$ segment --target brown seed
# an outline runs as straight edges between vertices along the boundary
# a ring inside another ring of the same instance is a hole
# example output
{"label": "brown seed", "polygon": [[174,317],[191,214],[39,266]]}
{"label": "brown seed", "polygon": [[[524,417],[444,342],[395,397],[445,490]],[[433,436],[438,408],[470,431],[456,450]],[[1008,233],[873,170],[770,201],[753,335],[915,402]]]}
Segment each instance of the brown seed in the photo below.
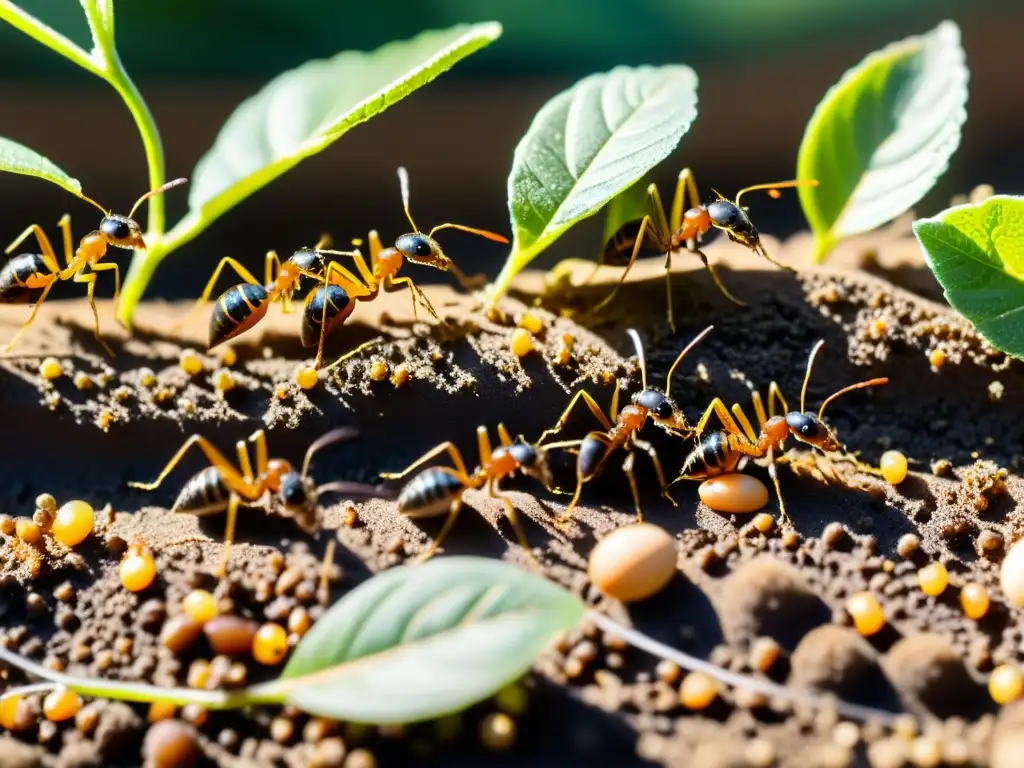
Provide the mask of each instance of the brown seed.
{"label": "brown seed", "polygon": [[202,630],[202,626],[187,615],[183,613],[169,619],[164,625],[160,635],[160,643],[173,653],[177,654],[189,647],[197,640]]}
{"label": "brown seed", "polygon": [[678,681],[681,675],[681,668],[673,662],[667,660],[663,660],[656,665],[655,673],[659,680],[671,685]]}
{"label": "brown seed", "polygon": [[295,728],[293,721],[283,717],[276,717],[271,721],[270,728],[270,734],[272,739],[281,744],[287,744],[294,738]]}
{"label": "brown seed", "polygon": [[288,632],[296,635],[300,637],[306,633],[312,625],[312,621],[307,610],[301,606],[297,606],[289,613],[287,625]]}
{"label": "brown seed", "polygon": [[342,739],[338,737],[332,737],[324,739],[318,743],[316,749],[310,762],[310,768],[342,768],[345,758],[346,752],[346,748]]}
{"label": "brown seed", "polygon": [[698,491],[701,501],[712,510],[725,513],[740,514],[755,512],[767,505],[769,498],[768,487],[756,477],[740,473],[729,473],[707,479],[700,484]]}
{"label": "brown seed", "polygon": [[156,722],[149,728],[144,739],[143,752],[147,764],[157,768],[190,768],[198,763],[200,756],[200,749],[195,730],[189,725],[179,720],[168,719]]}
{"label": "brown seed", "polygon": [[203,625],[203,631],[206,635],[214,652],[218,654],[231,655],[246,653],[251,650],[253,639],[257,630],[257,626],[255,622],[238,616],[220,615]]}
{"label": "brown seed", "polygon": [[762,673],[768,673],[777,661],[781,653],[781,648],[777,642],[772,638],[768,637],[760,637],[755,640],[751,647],[750,655],[752,667]]}
{"label": "brown seed", "polygon": [[913,556],[919,550],[920,544],[920,540],[918,536],[912,533],[907,533],[900,537],[897,544],[897,552],[902,558],[907,559]]}
{"label": "brown seed", "polygon": [[664,530],[654,525],[640,523],[620,528],[607,535],[596,545],[589,558],[588,571],[590,579],[597,589],[607,596],[625,602],[641,600],[658,592],[671,580],[676,570],[677,554],[673,538]]}

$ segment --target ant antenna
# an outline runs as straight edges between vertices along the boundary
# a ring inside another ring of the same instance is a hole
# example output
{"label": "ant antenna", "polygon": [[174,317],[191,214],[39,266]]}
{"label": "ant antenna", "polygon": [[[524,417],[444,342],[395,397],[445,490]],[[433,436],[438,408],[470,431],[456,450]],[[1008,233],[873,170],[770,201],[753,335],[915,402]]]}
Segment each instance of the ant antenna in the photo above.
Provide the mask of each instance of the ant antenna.
{"label": "ant antenna", "polygon": [[409,190],[409,179],[407,170],[403,165],[397,168],[397,173],[399,178],[404,210],[408,220],[415,232],[420,232],[411,215],[409,201],[410,197]]}
{"label": "ant antenna", "polygon": [[134,213],[141,203],[151,197],[178,186],[187,183],[187,178],[179,178],[168,182],[157,188],[149,191],[142,195],[135,203],[128,214],[128,218],[132,217]]}
{"label": "ant antenna", "polygon": [[458,230],[481,236],[487,239],[507,245],[509,241],[507,237],[490,231],[453,223],[445,223],[436,226],[428,233],[428,237],[432,237],[436,231],[449,228]]}
{"label": "ant antenna", "polygon": [[740,200],[743,195],[748,192],[760,190],[767,190],[770,196],[776,199],[779,197],[778,190],[780,189],[807,186],[813,187],[818,186],[819,182],[815,179],[809,180],[791,180],[779,182],[760,184],[747,187],[738,192],[734,201],[736,206],[740,208]]}
{"label": "ant antenna", "polygon": [[824,344],[824,340],[819,340],[812,349],[809,356],[804,379],[801,391],[800,408],[800,412],[805,412],[806,393],[813,365],[816,357],[819,351]]}
{"label": "ant antenna", "polygon": [[840,396],[851,391],[869,387],[882,385],[888,383],[888,378],[882,377],[860,382],[843,388],[829,396],[822,404],[818,412],[818,419],[821,420],[825,409],[828,404],[835,399]]}
{"label": "ant antenna", "polygon": [[110,211],[102,206],[91,198],[83,194],[77,194],[80,198],[88,202],[98,209],[106,216],[110,216]]}
{"label": "ant antenna", "polygon": [[301,476],[306,478],[308,471],[309,465],[314,454],[320,449],[328,445],[338,442],[352,439],[357,436],[358,432],[354,427],[341,427],[327,433],[316,440],[310,445],[305,455],[302,467]]}
{"label": "ant antenna", "polygon": [[635,329],[630,328],[626,330],[633,342],[636,354],[638,358],[641,370],[642,380],[642,385],[643,389],[647,389],[646,364],[643,346],[639,335]]}
{"label": "ant antenna", "polygon": [[394,492],[381,486],[373,486],[361,483],[345,481],[336,481],[317,486],[316,491],[318,495],[325,493],[339,493],[353,499],[370,497],[371,498],[393,499],[396,495]]}
{"label": "ant antenna", "polygon": [[682,350],[673,363],[668,372],[665,393],[666,397],[670,396],[673,373],[680,362],[694,346],[702,340],[715,326],[709,325],[700,333]]}

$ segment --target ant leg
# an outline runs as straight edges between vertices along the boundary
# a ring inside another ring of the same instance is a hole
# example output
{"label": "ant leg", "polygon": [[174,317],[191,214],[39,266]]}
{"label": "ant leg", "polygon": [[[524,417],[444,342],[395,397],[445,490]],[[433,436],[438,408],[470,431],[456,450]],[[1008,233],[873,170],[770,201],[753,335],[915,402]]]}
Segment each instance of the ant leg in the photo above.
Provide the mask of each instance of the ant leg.
{"label": "ant leg", "polygon": [[51,279],[44,287],[39,297],[36,301],[28,318],[7,345],[2,350],[8,352],[12,350],[19,339],[32,323],[41,305],[46,298],[53,285],[56,283],[56,279]]}
{"label": "ant leg", "polygon": [[[353,285],[358,291],[350,293],[350,300],[355,301],[360,294],[369,295],[366,291],[366,287],[356,279],[353,274],[339,265],[335,262],[329,262],[323,280],[325,285],[337,285],[347,290]],[[327,295],[324,296],[316,354],[313,367],[315,371],[321,369],[323,362],[323,349],[327,333],[328,325],[327,320],[328,304]],[[307,304],[319,288],[313,288],[305,300]],[[349,354],[355,354],[362,346],[354,350]],[[313,275],[319,282],[321,277]],[[341,277],[334,279],[335,273]],[[342,360],[348,357],[344,356]]]}
{"label": "ant leg", "polygon": [[417,558],[416,562],[421,563],[431,558],[453,527],[457,519],[463,504],[461,494],[452,502],[448,516],[441,530],[424,554]]}
{"label": "ant leg", "polygon": [[372,288],[376,283],[376,279],[373,272],[368,266],[360,251],[357,248],[352,251],[343,251],[323,249],[316,249],[322,253],[334,256],[343,256],[352,258],[357,271],[365,283]]}
{"label": "ant leg", "polygon": [[774,446],[769,446],[767,453],[769,463],[768,470],[774,486],[779,503],[780,514],[783,521],[791,522],[785,507],[778,476],[774,451]]}
{"label": "ant leg", "polygon": [[[577,481],[577,485],[573,496],[564,513],[555,520],[556,526],[563,526],[571,519],[572,513],[579,501],[583,485],[585,481],[578,459],[576,469]],[[605,433],[601,432],[592,432],[587,434],[587,439],[592,439],[600,441],[606,446],[606,456],[611,442]],[[565,444],[558,444],[559,446],[564,445],[570,445],[578,441],[571,441]],[[582,440],[577,442],[582,444]]]}
{"label": "ant leg", "polygon": [[651,237],[660,249],[662,238],[654,231],[656,226],[653,219],[647,214],[641,222],[630,258],[621,275],[618,283],[608,295],[587,313],[592,316],[597,314],[612,302],[623,285],[628,274],[635,262],[642,248],[645,237],[651,229]]}
{"label": "ant leg", "polygon": [[445,441],[427,452],[399,473],[380,473],[380,477],[384,479],[400,479],[406,476],[427,462],[440,455],[447,452],[459,474],[463,476],[468,476],[464,460],[457,447],[450,441]]}
{"label": "ant leg", "polygon": [[157,489],[177,465],[192,445],[197,445],[212,466],[218,470],[227,484],[233,486],[240,484],[242,478],[223,455],[204,436],[197,434],[193,434],[183,444],[158,476],[156,480],[150,483],[134,482],[128,482],[129,487],[150,491]]}
{"label": "ant leg", "polygon": [[462,289],[468,293],[480,288],[487,283],[487,275],[484,273],[478,273],[472,276],[468,275],[453,262],[449,262],[449,270],[459,283]]}
{"label": "ant leg", "polygon": [[687,241],[687,249],[691,252],[699,256],[705,267],[709,272],[714,282],[722,294],[733,303],[741,307],[750,306],[733,295],[724,284],[718,274],[717,269],[708,259],[706,255],[696,245],[694,241]]}
{"label": "ant leg", "polygon": [[73,261],[75,253],[72,236],[71,225],[71,218],[69,214],[64,214],[58,222],[58,226],[61,230],[62,234],[62,240],[66,265],[70,266]]}
{"label": "ant leg", "polygon": [[500,488],[497,480],[492,479],[488,484],[488,497],[494,499],[500,499],[505,506],[506,516],[510,524],[513,528],[520,547],[524,550],[530,560],[532,565],[536,567],[537,563],[523,529],[512,501],[506,496],[500,493]]}
{"label": "ant leg", "polygon": [[120,293],[120,283],[121,285],[120,273],[118,264],[111,262],[102,262],[97,264],[93,264],[91,268],[92,272],[113,271],[114,275],[115,285],[113,300],[113,310],[116,318],[118,304]]}
{"label": "ant leg", "polygon": [[[742,428],[745,435],[752,443],[756,443],[758,439],[757,433],[754,430],[751,423],[739,403],[732,405],[731,411],[736,420]],[[761,421],[760,425],[763,430],[765,422]]]}
{"label": "ant leg", "polygon": [[238,508],[240,504],[240,496],[236,493],[232,491],[228,505],[224,536],[224,551],[220,565],[216,573],[217,578],[226,576],[231,547],[234,537]]}
{"label": "ant leg", "polygon": [[480,466],[485,467],[490,464],[492,457],[492,449],[490,440],[486,426],[478,426],[477,431],[478,453]]}
{"label": "ant leg", "polygon": [[263,429],[259,429],[249,436],[248,440],[254,444],[256,452],[256,474],[261,475],[266,472],[268,465],[268,452],[265,432]]}
{"label": "ant leg", "polygon": [[185,318],[170,329],[172,333],[175,332],[190,321],[209,299],[224,268],[230,266],[243,281],[250,284],[260,285],[256,278],[242,265],[236,260],[231,257],[223,257],[218,264],[197,301],[195,307]]}
{"label": "ant leg", "polygon": [[313,250],[320,250],[328,248],[333,244],[333,238],[330,233],[324,232],[313,247]]}
{"label": "ant leg", "polygon": [[655,448],[649,441],[634,439],[633,444],[635,448],[642,450],[648,455],[655,469],[661,489],[661,493],[662,497],[671,502],[674,507],[678,507],[677,503],[671,495],[668,490],[663,468]]}
{"label": "ant leg", "polygon": [[276,251],[272,249],[267,252],[265,256],[265,277],[264,286],[269,286],[273,284],[280,271],[281,265],[281,261]]}
{"label": "ant leg", "polygon": [[506,447],[512,445],[513,441],[509,432],[503,423],[498,423],[497,430],[501,444]]}
{"label": "ant leg", "polygon": [[97,277],[96,268],[100,266],[101,270],[110,266],[117,266],[110,264],[99,264],[92,266],[93,271],[87,273],[79,272],[74,275],[73,282],[80,283],[85,283],[87,286],[87,299],[92,311],[94,318],[94,335],[97,341],[106,351],[109,356],[114,357],[114,353],[107,343],[101,338],[99,326],[98,311],[95,302],[94,294]]}
{"label": "ant leg", "polygon": [[700,207],[700,201],[694,175],[690,168],[685,168],[679,173],[673,199],[670,222],[671,231],[675,232],[681,226],[685,204],[685,197],[688,192],[690,199],[690,207]]}
{"label": "ant leg", "polygon": [[417,301],[423,306],[436,321],[442,322],[440,317],[430,301],[418,286],[417,287],[410,277],[404,276],[400,277],[391,277],[385,280],[384,286],[384,290],[388,292],[392,292],[400,289],[396,286],[407,284],[411,293],[413,302],[414,318],[416,317],[416,307]]}
{"label": "ant leg", "polygon": [[559,418],[555,426],[545,431],[538,440],[537,445],[543,444],[544,440],[555,435],[563,429],[568,418],[578,401],[582,399],[589,409],[605,430],[610,430],[613,425],[590,394],[584,390],[578,390],[572,398],[568,405]]}
{"label": "ant leg", "polygon": [[695,428],[695,435],[699,438],[703,433],[710,419],[713,414],[717,415],[726,431],[735,434],[741,434],[740,428],[729,412],[721,398],[716,397],[703,413]]}
{"label": "ant leg", "polygon": [[771,257],[762,244],[758,243],[758,245],[754,252],[758,253],[775,266],[786,271],[793,273],[798,272],[794,268],[780,262]]}
{"label": "ant leg", "polygon": [[363,343],[346,353],[329,365],[324,368],[323,371],[328,371],[338,366],[342,363],[363,351],[379,344],[381,340],[379,338],[375,338]]}
{"label": "ant leg", "polygon": [[[376,281],[364,284],[356,275],[335,261],[331,261],[327,266],[325,274],[321,276],[311,272],[301,272],[306,276],[314,278],[319,282],[323,282],[341,287],[349,293],[352,298],[358,298],[372,295],[376,288]],[[347,254],[350,252],[337,252],[331,251],[332,254]]]}
{"label": "ant leg", "polygon": [[370,266],[375,269],[380,254],[383,249],[383,245],[378,232],[376,229],[368,231],[368,244],[370,260]]}
{"label": "ant leg", "polygon": [[628,479],[633,497],[637,516],[637,522],[642,524],[642,512],[638,486],[634,474],[633,468],[635,457],[635,452],[630,449],[622,465],[622,469]]}
{"label": "ant leg", "polygon": [[243,440],[236,441],[236,452],[240,470],[246,484],[250,484],[254,483],[255,477],[249,455],[247,443]]}
{"label": "ant leg", "polygon": [[33,224],[26,228],[6,249],[5,252],[8,256],[29,237],[33,235],[35,236],[45,262],[52,272],[56,272],[60,270],[60,266],[48,237],[43,229],[38,224]]}
{"label": "ant leg", "polygon": [[619,412],[619,406],[620,386],[617,379],[613,393],[609,411],[609,420],[613,422],[617,421]]}
{"label": "ant leg", "polygon": [[[771,381],[769,388],[768,402],[769,408],[769,415],[773,416],[779,413],[783,415],[789,412],[789,408],[778,384],[774,381]],[[781,411],[776,411],[774,407],[776,400],[781,407]]]}

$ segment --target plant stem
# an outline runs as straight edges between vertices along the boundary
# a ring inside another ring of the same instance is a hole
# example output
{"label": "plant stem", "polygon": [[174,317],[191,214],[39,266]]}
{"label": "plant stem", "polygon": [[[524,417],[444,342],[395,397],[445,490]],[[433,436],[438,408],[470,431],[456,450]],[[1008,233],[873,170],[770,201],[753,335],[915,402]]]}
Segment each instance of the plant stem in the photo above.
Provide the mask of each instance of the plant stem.
{"label": "plant stem", "polygon": [[621,625],[600,612],[592,611],[587,614],[587,619],[609,634],[617,635],[632,645],[653,655],[672,662],[687,670],[700,672],[733,687],[743,688],[772,697],[777,697],[815,709],[832,708],[841,716],[860,721],[875,720],[887,725],[895,724],[902,716],[892,712],[846,702],[833,698],[813,695],[771,682],[732,672],[655,640],[632,628]]}
{"label": "plant stem", "polygon": [[8,0],[0,0],[0,18],[12,26],[70,60],[79,66],[96,75],[105,78],[105,72],[89,54],[65,36],[38,20],[18,6]]}
{"label": "plant stem", "polygon": [[0,697],[0,702],[18,696],[24,696],[39,693],[46,693],[61,687],[57,684],[52,682],[40,682],[12,688],[5,691]]}

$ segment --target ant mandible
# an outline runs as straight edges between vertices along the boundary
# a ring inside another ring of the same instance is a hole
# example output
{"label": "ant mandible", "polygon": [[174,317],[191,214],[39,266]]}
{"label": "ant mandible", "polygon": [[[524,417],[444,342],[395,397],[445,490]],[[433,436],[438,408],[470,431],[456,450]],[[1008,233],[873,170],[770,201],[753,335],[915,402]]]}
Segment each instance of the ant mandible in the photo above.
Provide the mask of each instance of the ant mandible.
{"label": "ant mandible", "polygon": [[[779,189],[803,186],[817,186],[817,180],[794,180],[750,186],[739,191],[733,201],[713,190],[718,199],[706,204],[701,204],[692,170],[686,167],[679,175],[669,218],[666,214],[657,186],[652,183],[647,187],[647,196],[653,209],[653,215],[644,215],[635,236],[623,236],[621,228],[606,245],[598,264],[618,261],[622,253],[633,249],[616,288],[591,311],[595,314],[609,304],[617,294],[636,260],[646,238],[665,257],[666,285],[669,325],[675,332],[671,287],[672,253],[684,246],[688,251],[699,256],[721,293],[738,306],[747,306],[727,289],[714,266],[696,245],[712,227],[723,230],[731,240],[751,249],[779,268],[794,271],[789,267],[773,259],[762,244],[758,232],[740,201],[747,192],[766,189],[773,198],[779,197]],[[692,207],[684,211],[684,201],[688,194]]]}
{"label": "ant mandible", "polygon": [[[373,301],[382,289],[388,293],[408,284],[412,297],[414,318],[418,301],[439,322],[439,316],[427,297],[408,276],[397,276],[405,260],[445,271],[451,271],[463,288],[468,291],[480,286],[484,275],[469,277],[445,254],[441,246],[432,236],[441,229],[455,229],[481,236],[496,242],[507,243],[508,239],[501,235],[484,230],[453,223],[443,223],[432,228],[428,234],[420,231],[410,213],[409,176],[404,166],[397,169],[405,215],[415,231],[397,237],[393,247],[383,248],[377,231],[369,232],[369,266],[357,248],[354,252],[321,251],[325,253],[353,258],[358,275],[334,262],[328,264],[324,284],[315,289],[306,302],[303,323],[303,334],[309,336],[319,331],[321,353],[324,338],[347,319],[354,308],[354,301]],[[313,368],[320,367],[323,358],[319,355]],[[350,354],[333,363],[331,367],[348,358]]]}
{"label": "ant mandible", "polygon": [[397,473],[381,473],[382,479],[401,479],[435,457],[447,452],[454,467],[435,466],[425,469],[408,482],[399,495],[397,505],[399,513],[413,519],[431,517],[447,513],[448,517],[437,537],[421,559],[426,560],[436,551],[455,523],[462,506],[464,492],[469,489],[478,490],[486,486],[489,498],[499,498],[505,506],[507,518],[513,527],[520,545],[532,560],[533,556],[511,500],[501,493],[500,482],[519,471],[540,481],[546,489],[551,490],[551,477],[545,447],[529,444],[521,435],[513,441],[505,425],[500,423],[497,428],[500,446],[493,451],[486,426],[477,427],[479,466],[471,473],[457,447],[450,441],[443,442],[423,455],[404,470]]}
{"label": "ant mandible", "polygon": [[[354,428],[344,427],[330,431],[312,443],[307,450],[300,473],[285,459],[269,458],[265,432],[261,429],[236,444],[237,468],[206,438],[198,434],[189,437],[154,481],[149,483],[129,482],[130,487],[150,491],[159,487],[193,445],[198,446],[211,465],[197,473],[184,485],[172,507],[172,512],[204,517],[227,513],[224,538],[225,548],[218,576],[226,573],[239,506],[244,502],[256,502],[267,493],[274,495],[283,508],[285,516],[290,517],[306,532],[315,532],[320,526],[318,498],[321,493],[330,492],[346,493],[353,497],[388,497],[384,489],[356,483],[339,482],[316,486],[308,475],[309,466],[315,453],[327,445],[354,438],[358,433]],[[255,473],[249,451],[249,442],[255,447]]]}
{"label": "ant mandible", "polygon": [[120,274],[118,264],[111,262],[101,262],[109,246],[127,249],[146,249],[141,227],[132,217],[141,203],[155,195],[187,182],[184,177],[171,181],[142,195],[135,203],[127,216],[113,213],[84,195],[78,195],[105,214],[98,228],[83,237],[77,249],[73,248],[70,214],[66,214],[57,222],[62,232],[65,265],[62,269],[46,232],[37,224],[29,225],[7,248],[5,253],[9,255],[29,237],[35,235],[41,254],[21,254],[10,259],[0,272],[0,303],[26,303],[34,301],[34,307],[29,317],[3,350],[10,352],[34,320],[41,305],[54,285],[59,281],[71,279],[75,282],[87,284],[87,298],[94,316],[94,336],[110,356],[113,352],[100,336],[98,313],[94,297],[97,272],[113,271],[115,280],[114,303],[116,308],[120,290]]}
{"label": "ant mandible", "polygon": [[[759,434],[754,431],[740,404],[733,404],[731,414],[720,398],[715,398],[698,421],[695,431],[699,438],[713,413],[718,416],[725,429],[704,436],[686,459],[680,475],[676,480],[702,480],[712,476],[734,471],[743,457],[758,459],[767,457],[769,473],[774,485],[783,519],[788,519],[776,471],[777,451],[781,451],[787,437],[791,435],[798,441],[816,448],[826,454],[840,450],[842,446],[835,434],[823,420],[824,411],[833,400],[851,391],[889,383],[887,378],[876,378],[852,384],[833,393],[824,400],[816,414],[806,411],[806,394],[814,360],[825,341],[819,339],[810,352],[801,391],[799,411],[790,411],[779,385],[773,381],[769,386],[767,416],[759,392],[753,392],[752,399],[760,430]],[[776,415],[776,400],[781,407],[781,415]]]}
{"label": "ant mandible", "polygon": [[661,488],[661,495],[675,506],[679,506],[669,493],[660,460],[653,445],[638,438],[637,434],[649,419],[670,434],[686,438],[694,433],[682,411],[670,397],[673,374],[680,362],[714,327],[709,325],[693,339],[679,354],[668,371],[665,392],[648,386],[643,346],[635,329],[626,330],[633,342],[641,370],[642,390],[633,395],[631,404],[618,411],[619,384],[615,388],[607,417],[588,392],[580,390],[575,394],[555,425],[543,433],[538,444],[561,431],[576,404],[581,398],[604,429],[589,432],[582,440],[569,441],[547,444],[546,448],[579,446],[577,462],[577,486],[571,502],[558,522],[568,521],[579,500],[583,485],[601,473],[611,455],[621,448],[627,454],[622,467],[629,481],[639,522],[643,520],[638,487],[633,470],[635,450],[640,449],[648,454],[654,466]]}

